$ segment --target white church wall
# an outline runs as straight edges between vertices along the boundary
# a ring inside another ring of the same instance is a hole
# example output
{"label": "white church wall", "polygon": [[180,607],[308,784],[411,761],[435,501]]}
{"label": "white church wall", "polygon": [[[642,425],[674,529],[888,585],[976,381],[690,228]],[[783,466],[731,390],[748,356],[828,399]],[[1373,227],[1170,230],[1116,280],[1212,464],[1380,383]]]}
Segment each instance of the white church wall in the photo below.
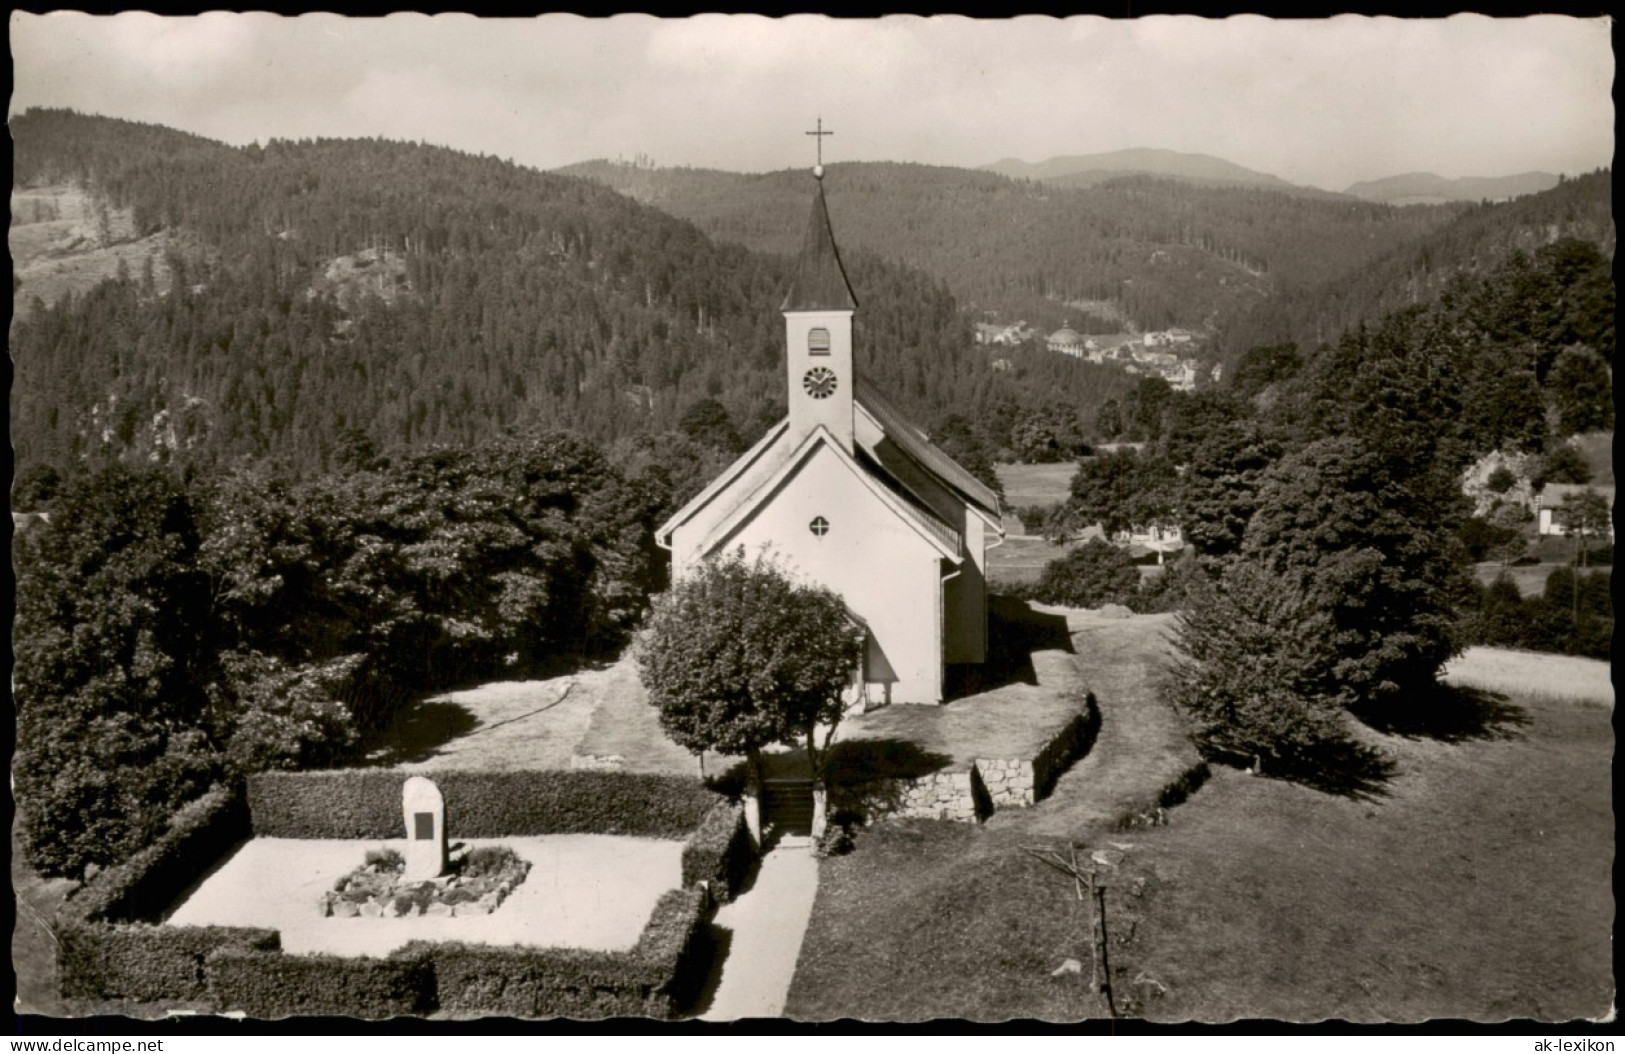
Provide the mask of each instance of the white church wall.
{"label": "white church wall", "polygon": [[[867,625],[882,656],[871,656],[869,677],[880,678],[888,667],[895,679],[889,686],[890,701],[897,703],[939,703],[942,697],[941,600],[940,556],[937,551],[888,508],[855,474],[853,469],[826,448],[821,448],[796,472],[789,475],[774,494],[723,545],[730,550],[742,544],[749,555],[767,545],[787,571],[800,579],[833,588]],[[829,524],[828,532],[819,538],[808,527],[819,516]]]}

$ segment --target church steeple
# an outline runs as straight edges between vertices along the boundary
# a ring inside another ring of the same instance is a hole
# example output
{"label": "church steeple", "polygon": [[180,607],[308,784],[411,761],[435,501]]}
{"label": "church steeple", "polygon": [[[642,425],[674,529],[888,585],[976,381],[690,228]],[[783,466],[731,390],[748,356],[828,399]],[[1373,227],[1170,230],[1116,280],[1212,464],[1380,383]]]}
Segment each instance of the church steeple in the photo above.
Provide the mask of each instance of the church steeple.
{"label": "church steeple", "polygon": [[825,201],[821,167],[814,171],[818,181],[809,224],[792,285],[781,308],[786,320],[790,430],[795,442],[819,426],[825,427],[850,454],[853,449],[853,388],[852,317],[858,305],[840,262]]}
{"label": "church steeple", "polygon": [[855,311],[857,304],[839,259],[820,177],[794,281],[781,308],[782,312],[835,310]]}

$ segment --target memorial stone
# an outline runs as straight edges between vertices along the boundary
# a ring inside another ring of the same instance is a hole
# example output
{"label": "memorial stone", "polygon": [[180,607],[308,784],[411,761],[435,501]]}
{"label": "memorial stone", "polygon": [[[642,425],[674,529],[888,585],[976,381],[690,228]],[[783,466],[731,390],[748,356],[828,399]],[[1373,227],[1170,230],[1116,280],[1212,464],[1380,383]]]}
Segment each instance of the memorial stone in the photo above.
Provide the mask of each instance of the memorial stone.
{"label": "memorial stone", "polygon": [[445,873],[448,857],[444,799],[437,786],[426,777],[412,776],[407,779],[403,787],[402,795],[407,844],[403,879],[407,882],[434,879]]}

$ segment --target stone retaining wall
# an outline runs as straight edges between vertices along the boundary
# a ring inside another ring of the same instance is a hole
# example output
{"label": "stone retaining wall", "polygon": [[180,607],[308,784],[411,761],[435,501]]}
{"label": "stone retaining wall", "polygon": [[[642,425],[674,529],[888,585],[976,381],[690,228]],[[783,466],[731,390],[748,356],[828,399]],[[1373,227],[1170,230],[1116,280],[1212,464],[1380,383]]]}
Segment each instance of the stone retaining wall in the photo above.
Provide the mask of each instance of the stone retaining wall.
{"label": "stone retaining wall", "polygon": [[985,820],[995,809],[1028,807],[1048,795],[1060,773],[1086,751],[1092,739],[1093,703],[1074,717],[1032,758],[977,758],[969,771],[941,772],[915,778],[883,778],[833,785],[829,791],[831,810],[861,816],[866,822],[885,817],[909,817],[971,821]]}
{"label": "stone retaining wall", "polygon": [[[985,818],[991,811],[980,777],[973,771],[941,772],[915,778],[885,778],[833,785],[829,792],[830,812],[857,815],[867,822],[888,817],[905,817],[975,821]],[[982,809],[978,809],[978,797],[983,801]]]}
{"label": "stone retaining wall", "polygon": [[994,808],[1023,807],[1033,805],[1036,800],[1034,771],[1035,761],[1019,759],[990,759],[978,758],[975,763]]}

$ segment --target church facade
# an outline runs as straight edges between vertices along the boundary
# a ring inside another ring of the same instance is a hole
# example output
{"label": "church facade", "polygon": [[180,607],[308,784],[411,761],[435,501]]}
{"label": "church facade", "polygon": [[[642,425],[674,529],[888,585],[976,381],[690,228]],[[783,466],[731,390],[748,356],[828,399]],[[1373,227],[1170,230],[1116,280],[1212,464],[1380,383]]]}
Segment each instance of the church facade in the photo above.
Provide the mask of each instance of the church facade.
{"label": "church facade", "polygon": [[988,648],[986,550],[1003,539],[998,496],[938,448],[854,367],[852,320],[858,306],[840,262],[820,180],[794,281],[783,305],[788,363],[788,415],[656,531],[657,542],[671,551],[673,579],[678,580],[710,556],[742,547],[749,553],[764,549],[793,578],[826,586],[842,597],[850,614],[866,631],[865,657],[853,681],[861,705],[941,703],[947,664],[985,662]]}

